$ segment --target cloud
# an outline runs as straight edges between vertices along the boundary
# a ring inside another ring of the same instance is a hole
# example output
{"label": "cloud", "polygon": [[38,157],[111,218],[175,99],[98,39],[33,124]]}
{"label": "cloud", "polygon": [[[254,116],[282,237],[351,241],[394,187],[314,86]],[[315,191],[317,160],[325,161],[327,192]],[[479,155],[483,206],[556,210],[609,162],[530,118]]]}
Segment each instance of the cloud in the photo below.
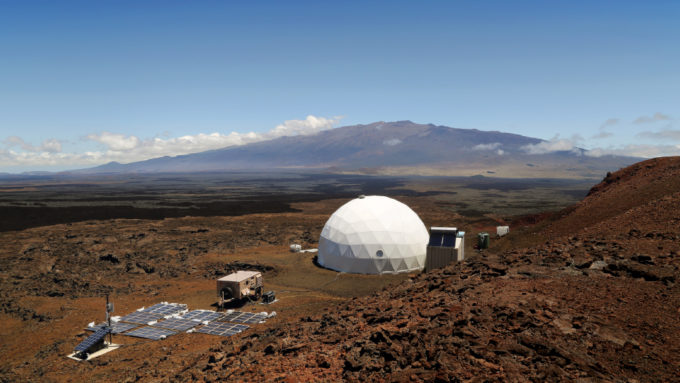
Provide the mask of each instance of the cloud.
{"label": "cloud", "polygon": [[661,121],[669,121],[671,120],[670,116],[658,112],[651,116],[641,116],[637,118],[632,122],[635,124],[643,124],[656,122]]}
{"label": "cloud", "polygon": [[603,139],[608,138],[613,136],[615,134],[608,132],[604,131],[600,131],[599,133],[591,137],[591,139]]}
{"label": "cloud", "polygon": [[331,129],[343,118],[338,116],[331,118],[318,117],[310,115],[303,120],[288,120],[283,123],[278,125],[272,130],[265,135],[266,137],[273,138],[284,136],[306,135],[315,134],[321,131]]}
{"label": "cloud", "polygon": [[[172,156],[186,154],[244,144],[262,140],[264,135],[256,133],[239,133],[233,132],[227,135],[219,133],[190,135],[174,138],[164,139],[158,137],[142,140],[135,136],[128,136],[107,132],[87,136],[87,139],[103,144],[107,156],[117,161],[122,160],[127,162],[163,156]],[[127,156],[127,160],[122,159]]]}
{"label": "cloud", "polygon": [[394,146],[398,145],[402,143],[402,140],[401,140],[397,138],[393,138],[391,139],[385,140],[384,139],[383,144],[389,146]]}
{"label": "cloud", "polygon": [[473,148],[472,146],[472,150],[493,150],[498,149],[501,145],[501,143],[495,142],[496,143],[481,144],[475,145]]}
{"label": "cloud", "polygon": [[621,121],[617,118],[608,118],[600,127],[600,129],[604,129],[610,126],[618,124]]}
{"label": "cloud", "polygon": [[591,139],[603,139],[608,138],[613,136],[613,133],[607,131],[607,127],[613,126],[619,123],[621,121],[617,118],[609,118],[600,125],[598,133],[591,137]]}
{"label": "cloud", "polygon": [[[217,133],[189,135],[173,138],[162,138],[158,137],[143,139],[136,136],[109,132],[87,135],[84,140],[99,143],[102,147],[98,150],[76,153],[62,153],[62,143],[55,139],[45,140],[38,148],[15,136],[8,137],[3,141],[6,147],[0,154],[3,167],[21,167],[58,166],[62,167],[89,166],[115,161],[125,163],[144,160],[157,157],[182,155],[267,140],[285,136],[309,135],[333,128],[343,117],[324,118],[310,115],[302,120],[288,120],[269,131],[262,133],[250,132],[244,133],[232,132],[228,134]],[[17,147],[21,150],[12,150]]]}
{"label": "cloud", "polygon": [[99,142],[107,146],[110,150],[119,151],[123,151],[130,150],[134,149],[140,145],[141,141],[140,139],[134,136],[125,136],[121,134],[112,133],[108,132],[104,132],[98,135],[96,134],[87,135],[87,139],[94,141]]}
{"label": "cloud", "polygon": [[680,142],[680,130],[665,129],[660,131],[654,132],[648,131],[642,132],[637,134],[636,137],[653,139],[656,140],[671,141],[675,141]]}
{"label": "cloud", "polygon": [[27,143],[21,138],[17,136],[11,136],[6,138],[3,142],[5,144],[6,148],[12,148],[18,146],[23,150],[32,152],[35,151],[35,147]]}
{"label": "cloud", "polygon": [[521,147],[522,150],[529,154],[544,154],[562,151],[571,151],[580,155],[580,150],[576,147],[576,143],[583,141],[582,137],[575,135],[571,139],[561,138],[557,135],[548,141],[543,141],[536,144],[529,144]]}
{"label": "cloud", "polygon": [[[43,141],[40,146],[34,146],[26,142],[21,138],[17,136],[11,136],[6,138],[3,142],[5,145],[6,149],[14,148],[15,147],[20,147],[22,151],[34,153],[43,152],[54,153],[59,153],[62,149],[62,145],[60,141],[52,138]],[[9,153],[6,151],[5,149],[5,153]]]}
{"label": "cloud", "polygon": [[481,151],[494,151],[497,155],[501,156],[505,154],[504,150],[500,149],[501,143],[495,142],[496,143],[479,144],[472,147],[472,150]]}
{"label": "cloud", "polygon": [[614,148],[597,148],[585,152],[585,155],[592,157],[599,157],[609,155],[627,156],[636,157],[649,158],[663,156],[675,156],[680,155],[680,145],[626,145],[626,146]]}
{"label": "cloud", "polygon": [[40,151],[42,151],[52,153],[58,153],[62,151],[62,144],[59,140],[53,139],[49,139],[44,141],[40,147]]}

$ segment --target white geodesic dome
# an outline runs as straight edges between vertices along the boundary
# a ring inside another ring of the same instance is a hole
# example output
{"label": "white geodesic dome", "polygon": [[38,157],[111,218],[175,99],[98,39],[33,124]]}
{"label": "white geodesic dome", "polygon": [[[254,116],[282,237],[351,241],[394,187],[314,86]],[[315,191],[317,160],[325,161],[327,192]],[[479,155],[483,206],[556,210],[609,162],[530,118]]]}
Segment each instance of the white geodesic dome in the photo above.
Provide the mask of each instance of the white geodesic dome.
{"label": "white geodesic dome", "polygon": [[370,274],[397,273],[422,270],[425,264],[426,248],[429,238],[428,231],[416,213],[403,203],[384,196],[362,196],[347,203],[334,212],[325,225],[321,233],[318,252],[318,263],[327,268],[344,272]]}

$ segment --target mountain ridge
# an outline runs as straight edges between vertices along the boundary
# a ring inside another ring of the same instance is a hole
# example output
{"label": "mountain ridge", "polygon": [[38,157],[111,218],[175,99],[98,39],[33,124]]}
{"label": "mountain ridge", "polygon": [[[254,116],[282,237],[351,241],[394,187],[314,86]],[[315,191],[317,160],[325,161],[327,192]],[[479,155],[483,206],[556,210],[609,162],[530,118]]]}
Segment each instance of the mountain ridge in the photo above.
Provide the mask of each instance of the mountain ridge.
{"label": "mountain ridge", "polygon": [[431,124],[419,124],[405,120],[393,122],[378,122],[354,125],[325,130],[312,135],[285,136],[269,140],[173,157],[168,156],[124,164],[113,162],[96,167],[74,171],[69,173],[126,173],[191,172],[276,169],[317,170],[345,173],[362,173],[392,175],[468,175],[485,174],[497,176],[542,176],[557,174],[563,177],[600,177],[607,171],[628,165],[639,160],[634,158],[609,156],[597,158],[585,156],[582,149],[536,154],[529,154],[526,148],[546,141],[539,139],[506,132],[454,128]]}

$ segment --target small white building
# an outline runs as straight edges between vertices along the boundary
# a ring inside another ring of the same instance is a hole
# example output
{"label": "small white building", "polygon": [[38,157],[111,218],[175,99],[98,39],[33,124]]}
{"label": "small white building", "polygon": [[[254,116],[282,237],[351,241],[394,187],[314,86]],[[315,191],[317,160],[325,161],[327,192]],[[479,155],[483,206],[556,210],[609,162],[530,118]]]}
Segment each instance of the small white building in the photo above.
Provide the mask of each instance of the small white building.
{"label": "small white building", "polygon": [[430,239],[427,248],[426,271],[443,267],[454,261],[463,261],[465,256],[464,251],[464,240],[465,232],[461,231],[454,227],[430,227]]}
{"label": "small white building", "polygon": [[500,237],[504,236],[508,234],[510,229],[509,226],[497,226],[496,228],[497,236]]}

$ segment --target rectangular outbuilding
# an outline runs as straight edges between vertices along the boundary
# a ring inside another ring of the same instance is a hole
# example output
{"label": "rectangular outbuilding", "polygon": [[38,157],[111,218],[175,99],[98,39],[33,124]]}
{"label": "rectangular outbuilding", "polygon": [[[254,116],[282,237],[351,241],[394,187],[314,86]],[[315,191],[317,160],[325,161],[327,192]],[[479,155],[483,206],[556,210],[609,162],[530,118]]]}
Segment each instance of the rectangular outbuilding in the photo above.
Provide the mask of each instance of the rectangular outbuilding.
{"label": "rectangular outbuilding", "polygon": [[427,247],[426,263],[425,268],[427,271],[443,267],[455,261],[460,261],[464,260],[464,238],[465,232],[461,231],[454,227],[430,227],[430,240]]}
{"label": "rectangular outbuilding", "polygon": [[497,225],[496,230],[497,237],[501,237],[507,235],[509,232],[509,226],[498,226]]}

